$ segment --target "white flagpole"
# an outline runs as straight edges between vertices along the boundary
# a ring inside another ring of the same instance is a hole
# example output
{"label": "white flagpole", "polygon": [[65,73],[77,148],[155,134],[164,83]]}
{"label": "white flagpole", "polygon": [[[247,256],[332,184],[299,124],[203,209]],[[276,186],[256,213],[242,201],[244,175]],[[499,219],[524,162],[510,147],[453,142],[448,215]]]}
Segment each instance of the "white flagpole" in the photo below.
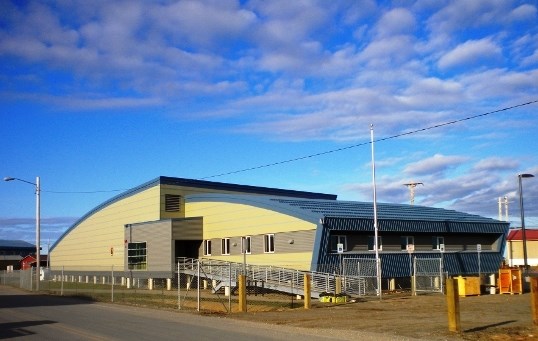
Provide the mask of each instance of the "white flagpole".
{"label": "white flagpole", "polygon": [[374,221],[374,243],[376,262],[377,291],[378,296],[381,298],[381,269],[379,256],[378,233],[377,208],[376,184],[375,175],[374,139],[373,124],[370,124],[371,142],[372,164],[372,173],[373,195],[373,199]]}

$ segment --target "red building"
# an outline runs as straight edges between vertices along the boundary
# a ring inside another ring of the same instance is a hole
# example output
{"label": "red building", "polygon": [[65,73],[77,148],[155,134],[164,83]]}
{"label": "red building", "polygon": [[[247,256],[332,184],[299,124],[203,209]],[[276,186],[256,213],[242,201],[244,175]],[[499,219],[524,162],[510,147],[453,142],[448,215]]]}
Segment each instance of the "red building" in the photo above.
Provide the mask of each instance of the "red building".
{"label": "red building", "polygon": [[[20,260],[20,269],[22,270],[26,270],[36,266],[36,260],[35,255],[28,255],[24,257],[24,258]],[[46,267],[47,265],[47,255],[40,255],[41,260],[40,265],[40,267]]]}

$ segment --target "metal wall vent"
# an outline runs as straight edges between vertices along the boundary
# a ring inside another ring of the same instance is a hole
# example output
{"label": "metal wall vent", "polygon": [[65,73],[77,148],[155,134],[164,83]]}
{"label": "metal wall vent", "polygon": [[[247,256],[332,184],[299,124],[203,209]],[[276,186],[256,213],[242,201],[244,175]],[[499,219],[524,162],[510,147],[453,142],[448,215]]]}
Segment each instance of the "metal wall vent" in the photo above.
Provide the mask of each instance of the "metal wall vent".
{"label": "metal wall vent", "polygon": [[165,211],[168,212],[179,212],[180,210],[181,197],[182,196],[178,195],[165,194]]}

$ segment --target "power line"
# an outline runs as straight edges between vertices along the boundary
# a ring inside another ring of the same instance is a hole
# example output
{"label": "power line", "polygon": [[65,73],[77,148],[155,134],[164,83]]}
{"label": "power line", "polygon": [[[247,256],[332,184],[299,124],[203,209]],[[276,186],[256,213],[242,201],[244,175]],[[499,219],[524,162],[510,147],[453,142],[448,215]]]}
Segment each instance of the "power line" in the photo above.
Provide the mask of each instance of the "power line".
{"label": "power line", "polygon": [[51,191],[41,190],[41,192],[51,193],[58,194],[90,194],[101,193],[118,192],[125,191],[129,189],[115,189],[113,190],[108,190],[88,191]]}
{"label": "power line", "polygon": [[[371,141],[361,143],[335,149],[299,157],[252,167],[242,169],[218,174],[204,177],[199,179],[206,179],[224,176],[260,169],[298,161],[347,150],[370,144]],[[533,104],[538,102],[538,100],[534,100],[525,103],[519,104],[488,112],[467,117],[443,123],[398,134],[387,137],[374,140],[373,142],[377,142],[389,140],[426,131],[470,120],[521,107]]]}

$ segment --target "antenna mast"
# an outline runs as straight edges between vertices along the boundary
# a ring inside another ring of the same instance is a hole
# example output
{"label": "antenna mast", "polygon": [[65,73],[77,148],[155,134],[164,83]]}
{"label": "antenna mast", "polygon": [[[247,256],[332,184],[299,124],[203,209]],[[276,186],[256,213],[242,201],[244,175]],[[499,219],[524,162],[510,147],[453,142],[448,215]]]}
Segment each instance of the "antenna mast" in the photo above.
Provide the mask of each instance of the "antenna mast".
{"label": "antenna mast", "polygon": [[417,185],[425,185],[421,182],[413,182],[409,183],[403,184],[408,187],[410,191],[410,204],[413,205],[414,205],[415,197],[415,189]]}

